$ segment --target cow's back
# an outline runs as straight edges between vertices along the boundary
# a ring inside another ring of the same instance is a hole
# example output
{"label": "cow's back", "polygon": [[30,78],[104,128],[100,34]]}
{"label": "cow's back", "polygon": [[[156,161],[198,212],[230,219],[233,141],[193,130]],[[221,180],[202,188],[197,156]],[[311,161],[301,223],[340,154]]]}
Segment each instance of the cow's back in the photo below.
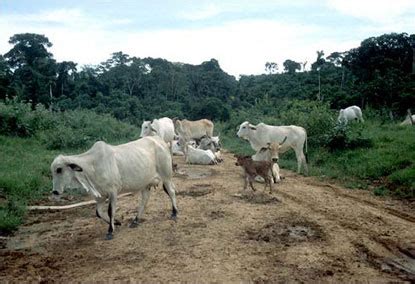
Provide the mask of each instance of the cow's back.
{"label": "cow's back", "polygon": [[203,136],[206,135],[210,137],[214,136],[213,135],[213,129],[214,127],[213,122],[207,119],[202,119],[195,121],[190,121],[185,119],[180,121],[179,126],[177,129],[179,135],[185,136],[187,140],[188,139],[199,139]]}
{"label": "cow's back", "polygon": [[307,137],[306,130],[302,127],[293,125],[285,126],[277,126],[267,125],[263,123],[257,125],[257,130],[258,134],[261,138],[262,145],[255,150],[259,150],[262,147],[266,146],[267,143],[274,142],[281,143],[287,136],[287,140],[281,145],[280,152],[282,153],[293,147],[295,148],[298,146],[303,146]]}
{"label": "cow's back", "polygon": [[175,133],[173,121],[169,118],[168,117],[164,117],[153,121],[153,127],[158,131],[158,135],[166,142],[170,142],[175,139],[174,138]]}
{"label": "cow's back", "polygon": [[155,136],[149,136],[141,139],[117,146],[112,146],[114,151],[114,155],[116,159],[119,173],[122,181],[122,188],[125,190],[138,190],[147,186],[157,184],[161,181],[172,177],[172,160],[168,146],[161,137]]}

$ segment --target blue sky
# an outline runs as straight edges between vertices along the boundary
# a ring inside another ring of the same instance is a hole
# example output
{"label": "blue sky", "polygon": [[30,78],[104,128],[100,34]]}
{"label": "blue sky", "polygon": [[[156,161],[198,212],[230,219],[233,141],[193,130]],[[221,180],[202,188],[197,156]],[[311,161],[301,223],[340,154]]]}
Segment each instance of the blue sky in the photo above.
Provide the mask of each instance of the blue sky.
{"label": "blue sky", "polygon": [[110,0],[104,1],[0,0],[0,54],[6,53],[11,47],[7,40],[16,33],[37,33],[46,35],[54,46],[50,49],[57,61],[70,60],[82,65],[87,64],[98,64],[109,58],[111,53],[119,51],[138,57],[160,57],[170,61],[197,64],[212,58],[217,59],[223,70],[237,77],[241,74],[260,74],[265,72],[264,66],[267,61],[279,63],[281,72],[283,60],[290,59],[300,62],[308,61],[308,67],[316,60],[316,50],[324,50],[326,56],[335,51],[345,51],[358,46],[366,38],[392,32],[415,34],[415,0],[374,1],[354,0],[294,0],[218,1],[162,0],[144,1]]}

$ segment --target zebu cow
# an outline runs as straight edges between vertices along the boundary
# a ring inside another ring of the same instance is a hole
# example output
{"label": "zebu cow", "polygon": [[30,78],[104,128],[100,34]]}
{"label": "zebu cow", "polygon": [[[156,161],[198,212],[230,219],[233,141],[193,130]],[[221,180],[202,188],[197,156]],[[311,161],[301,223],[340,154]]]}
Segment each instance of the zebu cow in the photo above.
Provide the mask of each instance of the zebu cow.
{"label": "zebu cow", "polygon": [[215,154],[210,150],[204,150],[195,148],[191,145],[188,143],[186,146],[186,162],[190,164],[209,165],[217,164],[217,162]]}
{"label": "zebu cow", "polygon": [[[65,188],[83,188],[93,196],[97,202],[96,211],[97,217],[101,218],[109,224],[107,239],[112,239],[114,229],[117,194],[123,191],[131,192],[140,191],[142,196],[140,205],[138,209],[138,213],[130,227],[136,227],[143,213],[149,197],[151,187],[162,183],[164,191],[169,195],[172,205],[172,218],[175,219],[178,211],[176,206],[175,187],[172,181],[172,159],[167,144],[159,137],[146,137],[129,143],[113,146],[101,141],[95,143],[89,151],[79,155],[66,156],[60,155],[55,158],[51,166],[53,178],[53,193],[57,195],[62,194]],[[108,211],[104,209],[105,201],[108,197],[109,201]]]}
{"label": "zebu cow", "polygon": [[198,149],[207,150],[211,150],[215,156],[217,162],[221,162],[223,161],[220,150],[221,150],[221,145],[219,140],[219,136],[209,137],[205,136],[201,138],[199,146],[197,147]]}
{"label": "zebu cow", "polygon": [[301,127],[292,125],[288,126],[274,126],[261,123],[255,126],[246,121],[240,125],[237,135],[239,137],[249,141],[252,148],[257,152],[261,150],[261,148],[266,147],[268,143],[276,142],[281,143],[287,136],[287,140],[281,146],[278,153],[283,153],[291,149],[295,150],[297,161],[297,170],[300,174],[302,164],[303,166],[305,174],[308,174],[308,168],[303,150],[304,146],[307,154],[307,134],[305,129]]}
{"label": "zebu cow", "polygon": [[[400,124],[401,126],[408,125],[412,125],[413,122],[415,125],[415,115],[413,115],[410,117],[409,118],[409,114],[404,121]],[[412,122],[411,120],[412,117]]]}
{"label": "zebu cow", "polygon": [[252,156],[252,160],[255,161],[269,161],[273,163],[272,168],[272,174],[274,183],[280,182],[281,178],[279,173],[280,169],[278,163],[279,158],[279,154],[281,146],[285,143],[285,142],[287,138],[286,136],[283,141],[281,143],[271,142],[273,143],[268,143],[266,147],[261,148],[256,154]]}
{"label": "zebu cow", "polygon": [[175,119],[174,122],[175,130],[179,137],[179,143],[183,148],[191,139],[200,140],[204,136],[212,137],[213,133],[214,124],[210,120],[206,119],[201,119],[196,121],[182,120]]}
{"label": "zebu cow", "polygon": [[173,121],[169,118],[168,117],[164,117],[159,119],[155,119],[152,121],[144,121],[141,128],[141,132],[140,137],[152,136],[156,135],[160,137],[167,143],[171,146],[173,146],[171,144],[174,139],[175,134]]}
{"label": "zebu cow", "polygon": [[256,190],[253,185],[253,182],[256,176],[260,176],[264,179],[265,183],[264,192],[267,186],[271,187],[270,188],[270,193],[272,193],[271,177],[272,167],[273,162],[269,161],[253,161],[251,157],[247,156],[242,156],[234,155],[237,159],[236,166],[241,166],[244,170],[244,189],[246,191],[248,182],[254,192]]}
{"label": "zebu cow", "polygon": [[341,123],[347,124],[350,121],[357,120],[360,122],[364,122],[361,109],[357,106],[354,105],[354,106],[347,107],[346,109],[342,109],[339,111],[338,122]]}

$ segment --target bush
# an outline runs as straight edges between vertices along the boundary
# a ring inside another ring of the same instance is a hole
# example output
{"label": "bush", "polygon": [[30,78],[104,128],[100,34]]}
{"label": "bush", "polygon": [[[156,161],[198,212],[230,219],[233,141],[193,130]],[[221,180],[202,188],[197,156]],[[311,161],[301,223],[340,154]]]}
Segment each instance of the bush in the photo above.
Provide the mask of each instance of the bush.
{"label": "bush", "polygon": [[106,114],[99,115],[92,111],[84,110],[80,110],[61,112],[52,112],[45,109],[43,105],[38,105],[32,111],[30,104],[22,103],[15,100],[7,100],[4,102],[0,102],[0,134],[12,136],[29,137],[33,136],[41,142],[45,144],[48,149],[75,148],[83,148],[87,146],[91,146],[95,141],[101,140],[112,143],[135,139],[138,138],[139,132],[137,128],[126,123],[122,123],[111,116]]}
{"label": "bush", "polygon": [[333,128],[328,130],[328,133],[323,136],[323,145],[331,151],[344,150],[348,150],[360,148],[368,148],[373,147],[373,141],[369,138],[363,137],[362,133],[364,128],[363,124],[358,124],[348,125],[340,123]]}

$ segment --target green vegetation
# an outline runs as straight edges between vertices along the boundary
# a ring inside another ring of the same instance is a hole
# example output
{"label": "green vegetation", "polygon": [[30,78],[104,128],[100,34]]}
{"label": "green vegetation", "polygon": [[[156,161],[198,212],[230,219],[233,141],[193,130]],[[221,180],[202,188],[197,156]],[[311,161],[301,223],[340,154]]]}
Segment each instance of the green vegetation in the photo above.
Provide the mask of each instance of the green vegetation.
{"label": "green vegetation", "polygon": [[[306,64],[288,58],[284,63],[284,73],[278,73],[278,64],[271,62],[264,63],[268,74],[243,76],[237,80],[223,71],[215,58],[197,65],[170,62],[164,59],[131,57],[121,51],[113,53],[109,59],[96,66],[83,66],[78,69],[76,63],[71,61],[57,62],[48,50],[52,45],[46,36],[27,33],[14,35],[8,42],[14,46],[0,58],[0,232],[14,231],[23,218],[26,204],[35,199],[44,197],[49,191],[51,179],[49,167],[54,156],[59,152],[77,153],[84,151],[99,139],[115,144],[138,138],[138,126],[145,120],[166,116],[192,119],[209,118],[215,122],[216,134],[220,133],[225,148],[238,153],[253,154],[248,143],[236,138],[237,127],[244,121],[277,125],[296,125],[304,127],[308,134],[308,156],[311,174],[326,179],[336,179],[351,188],[372,189],[376,195],[391,195],[412,200],[415,196],[415,142],[414,127],[399,127],[399,122],[403,120],[408,108],[413,110],[415,105],[415,67],[414,63],[415,35],[393,33],[366,39],[356,48],[343,52],[334,52],[325,57],[324,50],[317,51],[316,61],[311,64],[311,70],[305,70]],[[362,124],[337,125],[338,109],[356,104],[362,108],[366,122]],[[296,170],[296,161],[292,151],[282,156],[281,167]]]}

